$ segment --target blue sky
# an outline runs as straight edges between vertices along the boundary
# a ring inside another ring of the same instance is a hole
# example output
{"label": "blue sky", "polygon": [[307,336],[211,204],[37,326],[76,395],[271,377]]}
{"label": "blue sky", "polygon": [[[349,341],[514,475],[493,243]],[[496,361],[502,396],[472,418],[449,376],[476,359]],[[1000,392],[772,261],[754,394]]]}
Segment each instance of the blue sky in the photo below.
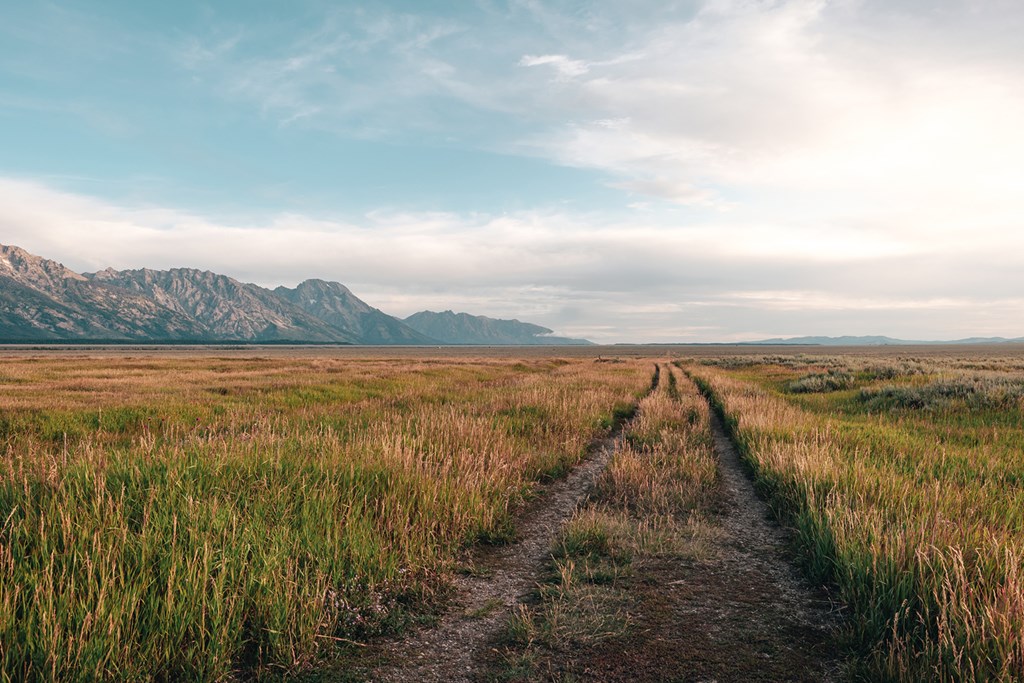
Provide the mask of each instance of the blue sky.
{"label": "blue sky", "polygon": [[[384,206],[422,210],[514,210],[542,203],[577,201],[598,209],[610,204],[594,173],[555,165],[508,149],[531,128],[518,112],[478,106],[451,95],[416,71],[437,51],[472,65],[483,52],[495,71],[516,69],[516,54],[490,55],[469,32],[469,22],[481,22],[500,35],[505,12],[476,9],[453,17],[448,13],[406,14],[417,2],[385,9],[328,3],[160,3],[152,6],[126,3],[16,5],[1,30],[6,45],[3,147],[7,173],[30,173],[70,189],[129,199],[181,203],[188,207],[228,214],[287,209],[315,212],[365,212]],[[519,30],[527,34],[532,26],[524,15]]]}
{"label": "blue sky", "polygon": [[196,266],[272,287],[314,276],[343,282],[368,302],[396,315],[447,308],[528,320],[599,341],[722,341],[805,334],[884,334],[915,338],[1022,334],[1024,149],[1024,7],[1015,1],[699,0],[680,2],[563,2],[479,0],[455,3],[358,2],[6,2],[0,30],[0,238],[78,269]]}

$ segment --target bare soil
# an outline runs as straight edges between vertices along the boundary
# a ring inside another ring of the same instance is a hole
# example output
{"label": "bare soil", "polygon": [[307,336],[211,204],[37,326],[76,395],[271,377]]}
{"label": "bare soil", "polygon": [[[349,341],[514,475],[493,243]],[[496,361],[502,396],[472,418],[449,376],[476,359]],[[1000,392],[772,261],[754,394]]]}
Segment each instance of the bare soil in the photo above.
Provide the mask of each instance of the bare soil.
{"label": "bare soil", "polygon": [[694,567],[669,593],[678,631],[688,633],[686,654],[692,673],[678,680],[752,681],[831,681],[843,679],[844,667],[836,641],[841,625],[839,614],[823,588],[810,585],[793,565],[792,535],[773,520],[766,503],[758,496],[736,450],[716,416],[712,415],[716,451],[727,499],[722,524],[724,531],[718,553],[707,562]]}
{"label": "bare soil", "polygon": [[557,656],[549,662],[543,680],[618,681],[757,682],[801,682],[840,681],[846,679],[846,667],[836,638],[842,622],[824,590],[808,584],[793,565],[790,534],[771,519],[767,506],[758,496],[737,453],[717,419],[713,418],[716,450],[720,464],[724,496],[718,520],[721,533],[713,537],[710,550],[701,560],[682,562],[659,558],[638,571],[627,588],[634,601],[631,630],[623,637]]}
{"label": "bare soil", "polygon": [[531,508],[518,527],[517,540],[513,544],[483,549],[473,562],[474,574],[457,576],[453,605],[436,626],[415,631],[400,642],[389,644],[386,663],[370,676],[370,680],[382,683],[403,683],[412,681],[453,683],[473,680],[480,672],[476,654],[485,647],[489,639],[508,619],[515,605],[529,597],[536,586],[536,576],[549,557],[551,541],[560,525],[587,496],[597,476],[607,464],[615,448],[615,438],[608,438],[596,444],[591,457],[572,471],[566,478],[552,483]]}

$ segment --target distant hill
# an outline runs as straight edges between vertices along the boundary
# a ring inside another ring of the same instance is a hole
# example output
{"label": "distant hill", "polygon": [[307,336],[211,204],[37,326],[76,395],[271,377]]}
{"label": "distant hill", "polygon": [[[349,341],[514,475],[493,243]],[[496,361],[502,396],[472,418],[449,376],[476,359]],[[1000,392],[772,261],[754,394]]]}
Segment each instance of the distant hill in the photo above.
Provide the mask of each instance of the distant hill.
{"label": "distant hill", "polygon": [[405,323],[419,332],[447,344],[480,345],[588,345],[592,343],[587,340],[553,336],[553,331],[541,326],[516,320],[505,320],[454,312],[449,310],[442,312],[422,311],[404,319]]}
{"label": "distant hill", "polygon": [[830,346],[872,346],[895,345],[943,345],[990,344],[1024,342],[1024,338],[984,337],[975,337],[956,340],[938,341],[905,340],[883,336],[841,336],[837,337],[819,336],[802,336],[804,337],[776,338],[744,343],[751,345],[807,345]]}

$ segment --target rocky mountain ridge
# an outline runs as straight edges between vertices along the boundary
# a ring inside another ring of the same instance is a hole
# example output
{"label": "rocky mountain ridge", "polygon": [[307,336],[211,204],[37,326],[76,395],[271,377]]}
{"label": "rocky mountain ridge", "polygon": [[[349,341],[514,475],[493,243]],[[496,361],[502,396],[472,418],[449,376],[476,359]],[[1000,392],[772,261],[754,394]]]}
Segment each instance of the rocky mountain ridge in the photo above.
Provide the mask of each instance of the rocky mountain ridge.
{"label": "rocky mountain ridge", "polygon": [[358,336],[342,328],[336,328],[282,299],[269,290],[255,285],[242,283],[227,276],[194,269],[177,268],[165,271],[147,269],[116,271],[110,268],[88,276],[94,282],[106,284],[146,297],[175,313],[196,321],[203,331],[203,337],[232,340],[271,341],[297,340],[319,342],[360,343]]}
{"label": "rocky mountain ridge", "polygon": [[[495,343],[568,343],[551,336],[547,342],[513,341],[515,334],[438,338],[366,304],[341,283],[310,279],[293,288],[281,287],[272,290],[212,272],[188,268],[116,270],[109,268],[93,273],[76,273],[59,263],[32,254],[18,247],[0,245],[0,342],[60,342],[65,341],[150,342],[335,343],[339,344],[404,345]],[[551,333],[548,329],[514,321],[497,321],[479,316],[467,317],[493,323],[513,323],[531,331],[527,337]]]}
{"label": "rocky mountain ridge", "polygon": [[275,294],[312,316],[338,329],[343,329],[353,333],[362,344],[382,345],[399,344],[438,344],[437,340],[420,333],[401,321],[370,306],[354,295],[347,287],[336,282],[329,282],[318,279],[309,279],[292,288],[279,287],[274,290]]}

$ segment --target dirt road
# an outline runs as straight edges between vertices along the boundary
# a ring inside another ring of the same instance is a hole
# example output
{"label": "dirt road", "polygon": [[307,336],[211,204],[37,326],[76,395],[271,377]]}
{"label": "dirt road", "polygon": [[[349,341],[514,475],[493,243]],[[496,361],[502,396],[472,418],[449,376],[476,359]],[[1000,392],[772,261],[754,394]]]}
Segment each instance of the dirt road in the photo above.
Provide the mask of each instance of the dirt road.
{"label": "dirt road", "polygon": [[[588,651],[574,653],[570,661],[554,662],[544,680],[559,680],[568,672],[575,680],[611,682],[618,681],[836,681],[844,679],[844,666],[835,639],[841,623],[825,592],[808,584],[795,567],[788,532],[774,522],[717,418],[712,418],[715,446],[723,487],[719,512],[707,522],[717,529],[705,554],[694,560],[660,559],[645,564],[626,587],[632,595],[631,626],[626,636],[603,642]],[[411,681],[480,681],[501,678],[487,652],[515,605],[529,599],[550,556],[550,544],[559,527],[584,498],[614,452],[615,440],[609,439],[563,481],[555,483],[520,527],[518,542],[486,552],[476,575],[457,578],[456,604],[435,627],[414,632],[388,650],[386,665],[370,675],[370,680],[388,683]]]}
{"label": "dirt road", "polygon": [[712,417],[715,445],[724,492],[721,516],[716,520],[721,528],[703,559],[689,563],[658,563],[650,567],[636,589],[639,600],[634,627],[635,636],[598,652],[580,680],[606,681],[699,681],[723,683],[798,681],[810,683],[844,680],[844,668],[836,643],[839,620],[825,592],[808,584],[793,565],[788,533],[771,519],[767,505],[760,499],[733,446],[716,417]]}

